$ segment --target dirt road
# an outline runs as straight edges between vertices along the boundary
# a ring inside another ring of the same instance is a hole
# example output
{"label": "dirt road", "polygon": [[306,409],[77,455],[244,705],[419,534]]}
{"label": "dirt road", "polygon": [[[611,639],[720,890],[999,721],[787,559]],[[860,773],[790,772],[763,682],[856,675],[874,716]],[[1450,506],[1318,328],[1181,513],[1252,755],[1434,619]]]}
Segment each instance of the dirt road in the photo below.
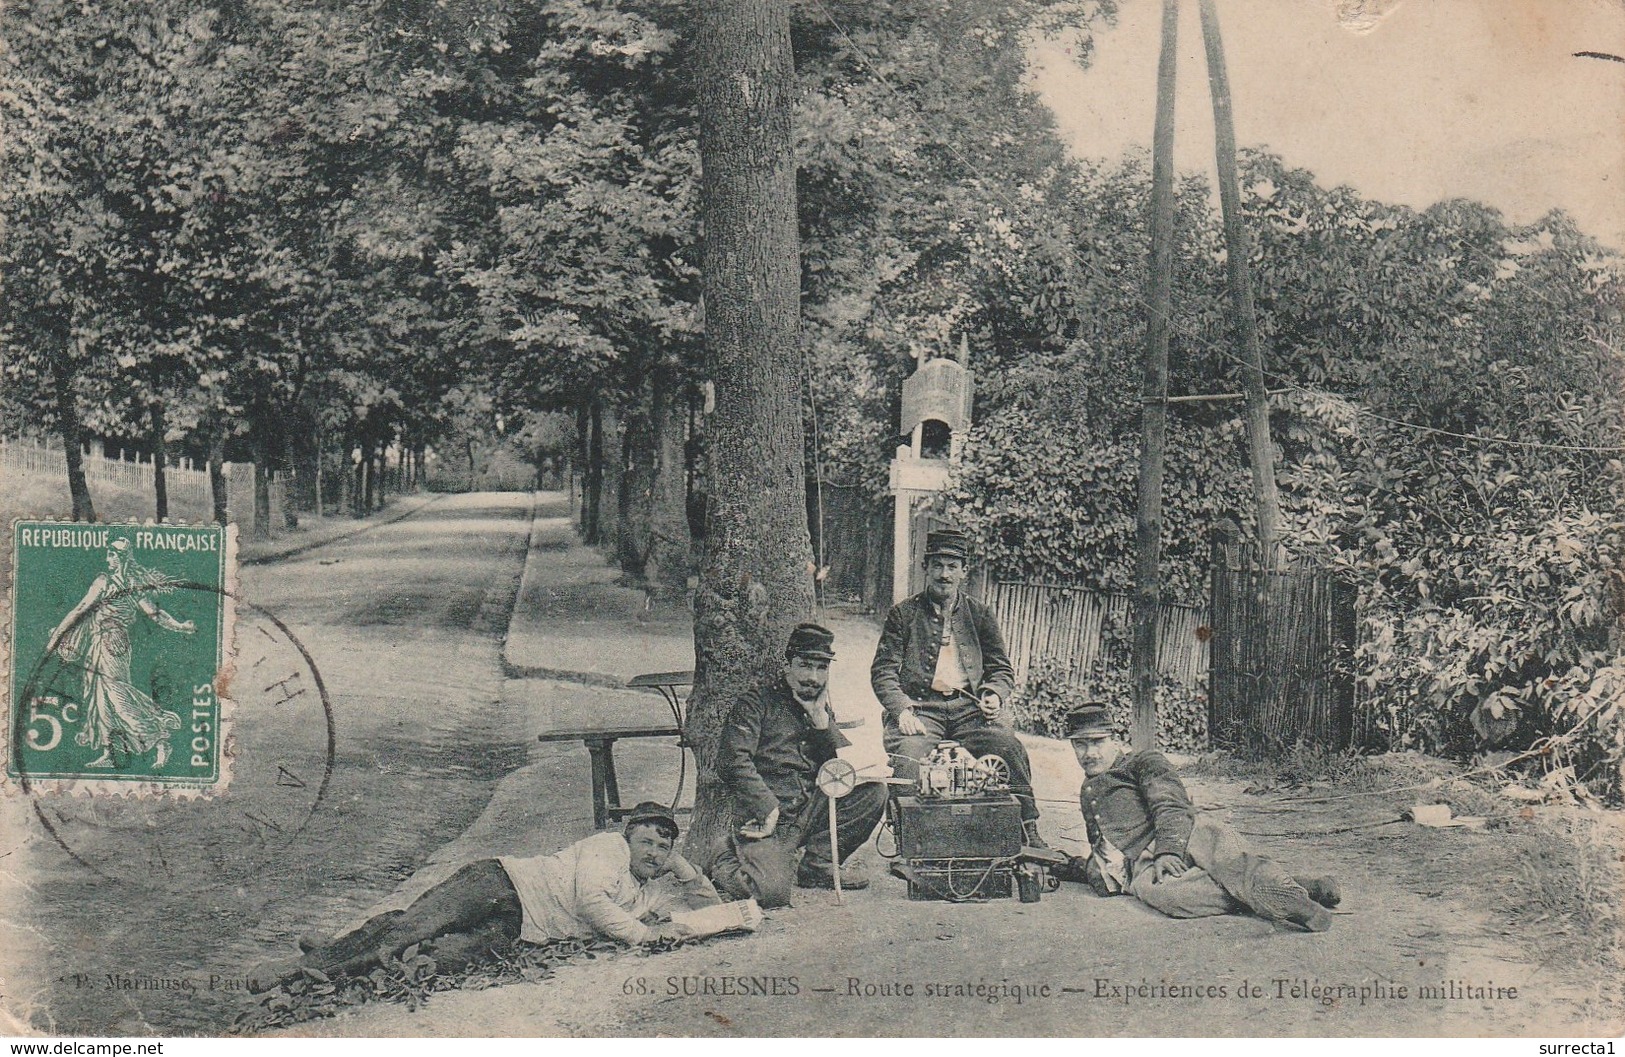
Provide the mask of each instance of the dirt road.
{"label": "dirt road", "polygon": [[[25,799],[0,800],[1,1004],[25,1031],[94,1034],[218,1033],[252,1003],[233,987],[248,964],[292,949],[296,932],[332,928],[386,899],[417,870],[493,854],[549,851],[588,831],[585,754],[579,745],[536,746],[535,732],[609,717],[660,720],[663,706],[650,695],[542,679],[503,680],[499,643],[529,530],[530,500],[510,495],[448,498],[404,520],[243,574],[242,593],[279,618],[307,648],[327,683],[336,750],[322,803],[297,834],[298,807],[323,766],[326,720],[309,700],[259,699],[251,652],[241,659],[242,745],[231,796],[217,803],[163,808],[86,802],[49,808],[62,844],[45,832]],[[1561,931],[1574,925],[1509,912],[1520,868],[1503,830],[1442,831],[1386,824],[1411,795],[1292,805],[1213,777],[1190,777],[1197,806],[1219,811],[1299,872],[1332,872],[1345,883],[1346,901],[1329,934],[1304,935],[1244,917],[1172,922],[1125,898],[1101,900],[1072,885],[1034,905],[913,903],[869,847],[874,886],[837,908],[830,893],[804,892],[755,936],[568,965],[547,981],[436,995],[417,1011],[382,1003],[291,1029],[309,1035],[1454,1035],[1618,1033],[1618,980],[1574,959]],[[832,692],[840,718],[869,720],[853,733],[859,755],[878,752],[877,707],[866,692],[873,623],[840,619]],[[1064,743],[1028,738],[1047,834],[1076,850],[1078,769]],[[680,768],[670,744],[628,743],[617,756],[627,799],[671,796]],[[554,517],[531,555],[570,552],[569,527]],[[281,832],[244,817],[244,804],[283,808]],[[275,638],[246,614],[241,639]]]}
{"label": "dirt road", "polygon": [[[50,804],[41,819],[21,797],[0,805],[0,883],[6,890],[3,1006],[25,1029],[74,1034],[220,1033],[243,1007],[240,983],[245,968],[274,951],[290,949],[295,931],[345,918],[372,903],[479,816],[498,780],[522,762],[533,734],[501,723],[500,641],[520,575],[531,518],[531,496],[504,494],[447,497],[411,515],[275,564],[243,568],[239,593],[255,605],[239,611],[239,750],[231,792],[215,802],[165,806],[107,803]],[[335,750],[321,805],[309,812],[326,760],[326,723],[312,683],[318,673],[326,686]],[[302,666],[273,616],[308,650],[315,671]],[[296,674],[279,692],[259,684]],[[306,691],[282,703],[278,694]]]}
{"label": "dirt road", "polygon": [[[382,1004],[294,1029],[300,1034],[419,1035],[1373,1035],[1615,1034],[1621,1028],[1618,979],[1578,963],[1562,922],[1515,913],[1520,869],[1509,830],[1435,830],[1391,821],[1418,796],[1414,791],[1306,803],[1284,801],[1279,791],[1249,792],[1247,783],[1190,774],[1186,779],[1198,807],[1221,812],[1252,841],[1298,871],[1338,876],[1347,894],[1330,933],[1309,935],[1245,916],[1174,922],[1127,898],[1102,900],[1071,884],[1031,906],[1011,900],[959,905],[907,901],[903,883],[887,875],[873,843],[864,851],[875,885],[836,908],[832,894],[799,890],[794,908],[774,913],[760,934],[651,955],[635,953],[565,967],[547,982],[436,995],[420,1010]],[[551,833],[555,847],[580,833],[557,816],[584,793],[580,759],[538,759],[504,780],[488,808],[448,859],[497,852],[528,835]],[[828,617],[838,633],[830,696],[842,720],[864,719],[848,755],[860,764],[879,754],[878,707],[868,690],[867,668],[879,632],[871,620]],[[1075,797],[1082,774],[1065,743],[1027,737],[1046,834],[1075,852],[1083,828]],[[668,747],[628,747],[621,777],[652,793],[669,789],[676,763]],[[577,711],[550,713],[555,720],[578,716],[590,687],[557,693]],[[625,709],[631,703],[605,691],[601,708]],[[530,721],[541,730],[548,713],[538,710]]]}
{"label": "dirt road", "polygon": [[[358,1035],[925,1036],[1378,1036],[1617,1035],[1621,1027],[1617,978],[1577,964],[1561,942],[1536,944],[1498,911],[1512,867],[1498,846],[1501,834],[1398,826],[1322,836],[1252,839],[1294,867],[1332,873],[1345,885],[1346,898],[1330,932],[1312,935],[1243,916],[1177,921],[1159,916],[1131,898],[1100,899],[1073,884],[1033,905],[1007,900],[958,905],[907,900],[903,883],[872,867],[875,884],[838,907],[829,892],[798,891],[795,907],[773,913],[760,933],[650,955],[636,953],[564,967],[550,980],[483,991],[442,993],[416,1011],[381,1005],[297,1028],[294,1033]],[[1366,823],[1383,812],[1355,802],[1305,806],[1281,815],[1236,783],[1194,778],[1188,781],[1198,804],[1225,811],[1239,828],[1255,832],[1326,831]],[[1070,827],[1077,813],[1052,804],[1046,813],[1056,834]],[[1039,774],[1060,775],[1065,762],[1049,753]],[[862,854],[878,868],[873,844]]]}

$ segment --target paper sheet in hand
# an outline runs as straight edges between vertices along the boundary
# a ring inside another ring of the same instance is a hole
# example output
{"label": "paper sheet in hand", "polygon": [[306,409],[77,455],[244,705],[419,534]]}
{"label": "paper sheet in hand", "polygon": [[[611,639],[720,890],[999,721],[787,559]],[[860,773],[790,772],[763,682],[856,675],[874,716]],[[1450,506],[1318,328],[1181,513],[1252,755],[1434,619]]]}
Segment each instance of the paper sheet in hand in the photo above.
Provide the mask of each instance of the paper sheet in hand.
{"label": "paper sheet in hand", "polygon": [[753,898],[725,903],[690,911],[682,911],[671,914],[671,922],[691,928],[699,938],[708,937],[731,931],[755,931],[763,919],[763,913]]}

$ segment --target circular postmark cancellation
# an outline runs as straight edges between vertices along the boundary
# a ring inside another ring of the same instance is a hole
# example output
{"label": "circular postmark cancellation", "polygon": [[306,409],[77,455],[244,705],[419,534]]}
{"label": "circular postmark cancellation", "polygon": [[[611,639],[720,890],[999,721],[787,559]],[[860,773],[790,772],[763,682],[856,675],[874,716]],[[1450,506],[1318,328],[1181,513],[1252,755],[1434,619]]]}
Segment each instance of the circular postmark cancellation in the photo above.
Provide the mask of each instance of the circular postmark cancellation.
{"label": "circular postmark cancellation", "polygon": [[158,524],[81,524],[19,520],[13,524],[4,784],[30,797],[40,826],[79,864],[107,877],[156,884],[173,875],[239,877],[262,871],[306,826],[331,777],[335,733],[326,689],[310,653],[281,619],[236,594],[235,527]]}

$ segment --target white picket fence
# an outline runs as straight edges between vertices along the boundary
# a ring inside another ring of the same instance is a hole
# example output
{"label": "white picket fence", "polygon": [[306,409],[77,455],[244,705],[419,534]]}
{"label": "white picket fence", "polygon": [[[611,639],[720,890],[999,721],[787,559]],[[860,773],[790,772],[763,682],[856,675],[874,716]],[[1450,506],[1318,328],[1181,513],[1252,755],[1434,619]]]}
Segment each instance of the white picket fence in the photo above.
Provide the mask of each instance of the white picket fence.
{"label": "white picket fence", "polygon": [[[48,479],[66,489],[66,456],[61,447],[27,439],[0,439],[0,481],[10,480],[14,475]],[[80,459],[94,499],[95,486],[101,484],[151,495],[155,486],[153,462],[110,457],[106,454],[93,454],[87,445]],[[172,508],[189,508],[197,518],[207,517],[213,502],[207,470],[194,464],[191,459],[181,459],[166,468],[165,481]],[[253,464],[224,464],[229,516],[247,536],[254,531]],[[282,474],[271,481],[271,516],[268,529],[275,535],[283,528],[282,510],[287,486]]]}
{"label": "white picket fence", "polygon": [[[0,440],[0,469],[10,472],[46,475],[66,479],[66,455],[60,447],[50,447],[36,440]],[[81,460],[88,482],[109,484],[127,489],[151,492],[154,487],[154,464],[150,461],[134,461],[93,454],[86,450]],[[172,500],[206,506],[212,502],[207,470],[195,468],[189,458],[167,468],[165,476],[167,490]]]}

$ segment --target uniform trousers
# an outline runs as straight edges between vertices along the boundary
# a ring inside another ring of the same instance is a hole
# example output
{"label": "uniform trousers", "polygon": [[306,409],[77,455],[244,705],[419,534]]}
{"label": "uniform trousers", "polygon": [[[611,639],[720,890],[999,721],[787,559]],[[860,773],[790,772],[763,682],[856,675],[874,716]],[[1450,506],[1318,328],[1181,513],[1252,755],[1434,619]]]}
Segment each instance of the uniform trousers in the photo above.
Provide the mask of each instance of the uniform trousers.
{"label": "uniform trousers", "polygon": [[[801,873],[826,874],[833,868],[828,830],[829,809],[827,796],[814,792],[799,803],[781,809],[781,816],[771,837],[753,841],[740,836],[737,828],[752,819],[737,819],[728,845],[714,862],[710,875],[715,886],[731,899],[754,898],[763,909],[787,906],[798,874],[797,853],[805,848],[799,867]],[[889,788],[880,782],[862,783],[837,803],[837,843],[842,864],[867,841],[883,816]]]}
{"label": "uniform trousers", "polygon": [[1186,918],[1223,915],[1248,910],[1271,920],[1286,920],[1292,913],[1309,914],[1317,909],[1306,890],[1276,861],[1251,850],[1237,831],[1208,813],[1198,812],[1184,857],[1188,867],[1185,873],[1153,882],[1154,843],[1132,864],[1130,893],[1151,907],[1171,917]]}
{"label": "uniform trousers", "polygon": [[961,701],[938,703],[916,703],[911,710],[929,732],[925,735],[903,735],[897,728],[895,718],[889,715],[885,719],[884,745],[891,757],[891,764],[897,777],[913,780],[918,776],[918,763],[943,740],[957,741],[974,756],[996,755],[1004,759],[1009,771],[1010,790],[1020,804],[1020,817],[1025,821],[1039,818],[1031,782],[1031,765],[1026,749],[1011,730],[988,720],[973,702]]}

